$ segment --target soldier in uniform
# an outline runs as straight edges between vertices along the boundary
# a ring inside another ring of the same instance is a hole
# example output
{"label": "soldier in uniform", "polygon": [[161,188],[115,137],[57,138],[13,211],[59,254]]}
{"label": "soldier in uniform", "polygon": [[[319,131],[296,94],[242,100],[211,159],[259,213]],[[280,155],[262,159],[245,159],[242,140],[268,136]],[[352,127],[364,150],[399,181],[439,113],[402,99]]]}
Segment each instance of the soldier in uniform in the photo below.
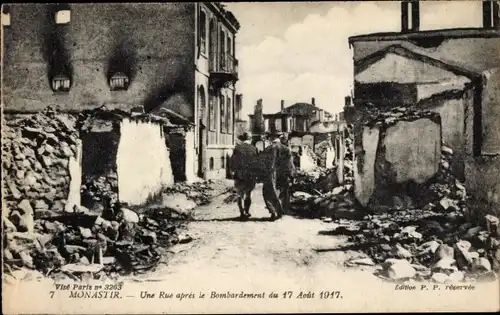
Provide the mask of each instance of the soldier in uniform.
{"label": "soldier in uniform", "polygon": [[240,211],[240,215],[243,220],[251,216],[249,211],[251,204],[251,196],[256,184],[256,164],[258,156],[256,147],[251,144],[251,136],[246,132],[237,138],[242,142],[235,146],[230,162],[234,183],[234,188],[238,195],[237,203]]}
{"label": "soldier in uniform", "polygon": [[[275,220],[282,217],[284,211],[288,211],[288,200],[285,198],[289,198],[288,189],[289,178],[290,178],[295,170],[293,163],[291,150],[283,143],[287,140],[278,138],[273,141],[271,145],[264,149],[264,151],[259,154],[259,159],[261,172],[261,176],[263,180],[263,197],[267,208],[271,215],[271,220]],[[280,199],[278,189],[282,189],[287,188],[284,192],[284,204]]]}

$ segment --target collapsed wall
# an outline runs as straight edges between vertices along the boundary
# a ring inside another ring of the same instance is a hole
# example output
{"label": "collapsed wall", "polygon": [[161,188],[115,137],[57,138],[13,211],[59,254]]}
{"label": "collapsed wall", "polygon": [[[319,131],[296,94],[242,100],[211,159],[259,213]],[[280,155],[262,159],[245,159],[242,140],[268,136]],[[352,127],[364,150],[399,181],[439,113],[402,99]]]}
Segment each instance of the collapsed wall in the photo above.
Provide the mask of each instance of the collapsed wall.
{"label": "collapsed wall", "polygon": [[[3,133],[2,152],[4,200],[4,217],[14,224],[18,231],[32,231],[34,219],[59,215],[63,212],[74,212],[75,206],[82,205],[99,215],[110,209],[112,215],[119,209],[120,203],[131,205],[142,204],[161,193],[162,189],[173,184],[173,175],[171,159],[164,126],[175,127],[166,118],[149,115],[134,115],[116,110],[111,112],[103,107],[75,115],[59,113],[55,108],[49,107],[44,111],[34,115],[20,114],[7,114]],[[191,144],[184,139],[184,157],[189,154],[186,149]],[[186,163],[183,157],[180,163]]]}
{"label": "collapsed wall", "polygon": [[355,172],[355,196],[361,205],[375,211],[394,208],[395,199],[409,200],[419,202],[418,195],[422,186],[438,172],[441,159],[441,122],[439,114],[427,111],[412,110],[405,107],[400,107],[389,111],[372,114],[364,123],[362,131],[362,151],[356,155]]}
{"label": "collapsed wall", "polygon": [[78,137],[78,133],[74,126],[75,121],[71,116],[58,114],[50,107],[43,112],[31,116],[23,115],[8,115],[3,127],[2,156],[3,179],[5,207],[3,213],[4,219],[8,219],[17,227],[18,231],[32,231],[35,217],[51,216],[66,211],[71,211],[74,205],[79,205],[81,170],[80,162],[81,156],[81,142]]}

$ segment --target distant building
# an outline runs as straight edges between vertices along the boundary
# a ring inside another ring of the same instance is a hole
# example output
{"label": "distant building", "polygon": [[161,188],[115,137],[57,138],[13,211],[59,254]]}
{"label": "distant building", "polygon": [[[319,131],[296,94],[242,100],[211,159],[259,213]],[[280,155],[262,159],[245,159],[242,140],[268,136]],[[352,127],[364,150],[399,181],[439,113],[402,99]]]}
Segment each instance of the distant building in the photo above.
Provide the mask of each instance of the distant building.
{"label": "distant building", "polygon": [[[252,133],[258,134],[263,132],[271,135],[271,137],[276,137],[284,133],[307,133],[312,126],[320,122],[333,121],[335,120],[332,114],[316,106],[315,99],[311,98],[311,103],[294,103],[293,105],[286,107],[283,99],[281,102],[281,109],[279,112],[271,114],[263,114],[263,130],[252,129]],[[251,120],[255,122],[255,115],[250,115]]]}
{"label": "distant building", "polygon": [[235,104],[235,131],[234,133],[236,138],[243,134],[243,133],[248,132],[250,131],[249,124],[248,120],[243,120],[241,115],[242,107],[242,94],[238,94],[236,95]]}

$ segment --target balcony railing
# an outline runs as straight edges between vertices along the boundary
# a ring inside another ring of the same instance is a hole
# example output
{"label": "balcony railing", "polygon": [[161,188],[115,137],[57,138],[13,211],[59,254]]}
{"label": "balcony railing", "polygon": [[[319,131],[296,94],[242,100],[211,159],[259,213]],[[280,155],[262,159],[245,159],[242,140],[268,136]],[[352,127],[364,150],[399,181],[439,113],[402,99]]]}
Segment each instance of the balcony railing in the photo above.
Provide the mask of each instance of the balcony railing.
{"label": "balcony railing", "polygon": [[221,73],[230,74],[236,77],[237,79],[238,69],[238,61],[234,56],[226,54],[223,54],[219,56],[219,62],[217,63],[215,58],[211,59],[210,66],[210,72],[217,73]]}

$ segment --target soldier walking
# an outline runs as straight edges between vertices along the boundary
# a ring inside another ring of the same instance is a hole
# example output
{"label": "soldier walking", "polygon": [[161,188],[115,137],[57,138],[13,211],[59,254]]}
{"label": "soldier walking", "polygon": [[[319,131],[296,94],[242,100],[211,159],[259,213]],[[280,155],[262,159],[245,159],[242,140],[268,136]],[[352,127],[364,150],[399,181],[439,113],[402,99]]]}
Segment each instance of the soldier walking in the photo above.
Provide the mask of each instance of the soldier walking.
{"label": "soldier walking", "polygon": [[[261,175],[263,179],[263,197],[267,208],[271,215],[271,220],[275,220],[281,218],[285,211],[287,214],[289,210],[289,179],[292,175],[295,169],[293,163],[291,150],[284,144],[287,139],[280,139],[278,138],[273,141],[271,145],[264,149],[264,151],[259,154],[259,159],[261,171]],[[282,192],[283,199],[281,201],[278,191],[279,188]]]}
{"label": "soldier walking", "polygon": [[256,164],[258,156],[256,147],[251,144],[251,136],[246,132],[237,138],[242,142],[235,146],[230,162],[232,173],[233,171],[234,188],[238,195],[237,201],[241,218],[246,219],[251,216],[249,211],[251,204],[251,196],[256,184]]}

